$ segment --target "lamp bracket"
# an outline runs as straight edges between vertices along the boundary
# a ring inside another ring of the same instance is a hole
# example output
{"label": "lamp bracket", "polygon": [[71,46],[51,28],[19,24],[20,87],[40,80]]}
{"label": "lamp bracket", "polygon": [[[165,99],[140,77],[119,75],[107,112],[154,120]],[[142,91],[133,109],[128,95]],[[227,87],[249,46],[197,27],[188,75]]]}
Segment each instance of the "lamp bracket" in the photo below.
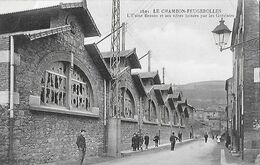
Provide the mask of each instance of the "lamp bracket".
{"label": "lamp bracket", "polygon": [[237,46],[251,41],[254,40],[259,40],[259,37],[254,37],[256,38],[249,39],[249,40],[238,43],[225,48],[220,47],[220,51],[222,52],[224,50],[232,48],[232,49]]}

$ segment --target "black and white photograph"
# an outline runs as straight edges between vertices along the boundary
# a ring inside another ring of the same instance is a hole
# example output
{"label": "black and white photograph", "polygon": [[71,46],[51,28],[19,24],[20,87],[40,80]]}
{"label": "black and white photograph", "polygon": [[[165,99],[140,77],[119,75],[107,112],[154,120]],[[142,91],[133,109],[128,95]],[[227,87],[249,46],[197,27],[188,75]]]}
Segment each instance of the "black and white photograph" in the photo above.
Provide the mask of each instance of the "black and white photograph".
{"label": "black and white photograph", "polygon": [[259,0],[0,0],[0,165],[260,165],[260,91]]}

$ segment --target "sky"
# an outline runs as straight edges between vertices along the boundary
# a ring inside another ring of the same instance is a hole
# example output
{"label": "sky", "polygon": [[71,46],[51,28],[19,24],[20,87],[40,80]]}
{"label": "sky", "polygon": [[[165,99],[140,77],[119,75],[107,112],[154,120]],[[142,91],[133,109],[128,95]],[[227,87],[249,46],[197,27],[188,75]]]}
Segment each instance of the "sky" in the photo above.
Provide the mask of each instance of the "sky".
{"label": "sky", "polygon": [[[136,48],[138,57],[144,56],[150,49],[152,54],[151,59],[151,71],[158,71],[162,81],[162,68],[165,67],[165,83],[171,83],[176,85],[202,81],[221,80],[226,80],[232,76],[232,52],[228,50],[220,52],[214,41],[211,31],[219,24],[219,20],[223,17],[227,26],[232,30],[233,21],[235,16],[237,0],[120,0],[120,9],[121,15],[120,22],[127,22],[126,41],[126,49],[131,49]],[[87,0],[87,6],[95,22],[101,33],[101,37],[94,37],[85,39],[85,44],[97,42],[110,33],[111,29],[112,7],[112,0]],[[0,12],[2,13],[55,5],[61,2],[65,3],[70,2],[78,2],[82,0],[0,0]],[[98,44],[100,51],[110,51],[111,43],[110,37]],[[146,57],[140,60],[143,69],[133,70],[133,72],[144,72],[148,71],[148,59]],[[145,18],[145,13],[150,16]],[[202,14],[202,10],[207,11]]]}

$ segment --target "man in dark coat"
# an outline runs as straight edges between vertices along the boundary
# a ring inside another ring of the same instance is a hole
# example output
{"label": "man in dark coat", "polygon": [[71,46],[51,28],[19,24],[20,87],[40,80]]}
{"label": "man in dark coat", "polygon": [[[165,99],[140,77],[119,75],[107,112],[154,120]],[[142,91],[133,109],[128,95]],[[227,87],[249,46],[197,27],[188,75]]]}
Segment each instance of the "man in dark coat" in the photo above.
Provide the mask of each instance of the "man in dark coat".
{"label": "man in dark coat", "polygon": [[206,132],[204,136],[205,140],[205,143],[207,143],[208,135]]}
{"label": "man in dark coat", "polygon": [[132,145],[133,151],[137,151],[136,150],[138,146],[138,138],[136,133],[134,133],[132,139]]}
{"label": "man in dark coat", "polygon": [[160,138],[159,137],[157,133],[153,140],[155,143],[155,147],[158,147],[158,143]]}
{"label": "man in dark coat", "polygon": [[144,138],[146,149],[148,149],[149,141],[149,137],[147,132]]}
{"label": "man in dark coat", "polygon": [[230,138],[229,134],[227,134],[226,143],[225,144],[226,148],[229,148],[229,146],[231,143],[231,136]]}
{"label": "man in dark coat", "polygon": [[140,137],[138,133],[136,133],[136,149],[139,150],[140,144]]}
{"label": "man in dark coat", "polygon": [[179,131],[178,135],[179,141],[180,142],[182,142],[182,133]]}
{"label": "man in dark coat", "polygon": [[143,141],[144,141],[142,133],[139,133],[138,138],[139,136],[139,147],[141,150],[142,152],[143,150]]}
{"label": "man in dark coat", "polygon": [[77,139],[76,143],[79,151],[79,164],[82,165],[82,163],[83,163],[86,152],[86,145],[85,138],[84,136],[86,131],[82,129],[80,134],[77,138]]}
{"label": "man in dark coat", "polygon": [[176,140],[179,138],[175,136],[174,133],[174,131],[170,137],[171,147],[171,151],[173,151],[175,147]]}

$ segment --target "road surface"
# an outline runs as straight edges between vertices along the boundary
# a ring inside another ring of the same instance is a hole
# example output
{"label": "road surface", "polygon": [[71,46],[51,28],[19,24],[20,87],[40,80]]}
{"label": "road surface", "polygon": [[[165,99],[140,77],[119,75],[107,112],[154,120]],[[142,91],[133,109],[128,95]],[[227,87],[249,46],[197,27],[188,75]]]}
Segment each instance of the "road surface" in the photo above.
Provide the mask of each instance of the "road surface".
{"label": "road surface", "polygon": [[206,143],[202,140],[195,141],[190,143],[178,146],[174,151],[166,150],[159,151],[153,152],[144,152],[137,155],[126,157],[120,159],[116,159],[108,162],[99,163],[95,165],[220,165],[220,157],[221,150],[219,145],[214,141],[210,139],[209,139],[207,143]]}

